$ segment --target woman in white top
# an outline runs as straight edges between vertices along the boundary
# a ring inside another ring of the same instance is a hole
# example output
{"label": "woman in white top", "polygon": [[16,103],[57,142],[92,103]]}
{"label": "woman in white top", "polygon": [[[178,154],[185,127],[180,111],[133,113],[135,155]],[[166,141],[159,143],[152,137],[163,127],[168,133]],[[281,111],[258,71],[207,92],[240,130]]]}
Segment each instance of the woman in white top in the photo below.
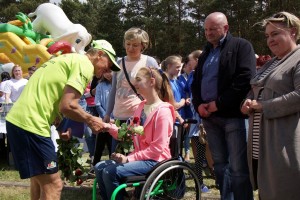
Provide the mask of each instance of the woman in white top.
{"label": "woman in white top", "polygon": [[[109,123],[111,114],[112,112],[115,119],[119,119],[122,123],[126,121],[131,117],[132,117],[139,104],[141,103],[141,99],[137,96],[128,82],[125,73],[123,69],[122,58],[117,62],[121,66],[121,70],[117,73],[113,73],[112,84],[112,88],[109,97],[106,113],[103,120],[104,121]],[[124,58],[124,62],[128,77],[131,83],[133,84],[136,75],[140,68],[145,67],[153,67],[158,68],[158,64],[153,57],[142,54],[148,47],[150,43],[149,37],[147,33],[143,30],[139,28],[131,28],[125,32],[124,37],[124,47],[126,51],[126,55]],[[113,140],[112,150],[114,151],[115,144]]]}
{"label": "woman in white top", "polygon": [[6,103],[15,102],[19,97],[24,88],[28,81],[28,80],[23,78],[22,69],[19,65],[15,65],[12,69],[12,77],[6,84],[3,92],[5,93],[5,101]]}

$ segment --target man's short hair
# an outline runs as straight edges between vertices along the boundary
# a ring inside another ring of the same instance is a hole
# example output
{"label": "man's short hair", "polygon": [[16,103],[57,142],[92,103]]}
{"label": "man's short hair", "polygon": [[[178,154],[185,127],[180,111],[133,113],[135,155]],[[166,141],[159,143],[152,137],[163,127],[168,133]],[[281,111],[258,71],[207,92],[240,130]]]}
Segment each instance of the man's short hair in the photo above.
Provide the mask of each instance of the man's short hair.
{"label": "man's short hair", "polygon": [[35,71],[37,69],[36,66],[32,66],[28,68],[28,71]]}

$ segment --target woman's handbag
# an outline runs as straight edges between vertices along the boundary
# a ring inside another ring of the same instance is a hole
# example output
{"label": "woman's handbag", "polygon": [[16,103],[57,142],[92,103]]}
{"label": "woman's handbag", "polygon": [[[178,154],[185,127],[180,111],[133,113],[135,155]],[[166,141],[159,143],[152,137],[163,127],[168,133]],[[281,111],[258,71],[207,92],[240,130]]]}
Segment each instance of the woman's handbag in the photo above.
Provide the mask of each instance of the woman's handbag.
{"label": "woman's handbag", "polygon": [[129,78],[129,76],[126,69],[125,63],[125,59],[123,56],[122,60],[122,64],[124,73],[127,80],[132,89],[140,99],[142,101],[144,100],[142,96],[139,94],[138,94],[136,89],[131,82]]}

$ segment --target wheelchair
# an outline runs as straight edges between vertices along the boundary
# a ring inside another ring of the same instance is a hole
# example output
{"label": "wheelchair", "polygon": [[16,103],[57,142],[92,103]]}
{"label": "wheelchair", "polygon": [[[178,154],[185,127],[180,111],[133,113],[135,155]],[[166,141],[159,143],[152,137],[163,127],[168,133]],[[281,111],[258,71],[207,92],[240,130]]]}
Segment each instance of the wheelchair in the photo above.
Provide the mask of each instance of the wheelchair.
{"label": "wheelchair", "polygon": [[[135,188],[135,190],[139,191],[139,200],[162,199],[174,199],[201,200],[201,186],[199,180],[192,167],[191,164],[184,162],[182,155],[182,149],[184,133],[185,129],[183,124],[188,124],[197,123],[197,120],[191,119],[186,119],[182,125],[175,124],[175,129],[170,140],[170,146],[172,157],[171,159],[163,161],[159,163],[149,172],[143,176],[134,176],[126,177],[122,180],[120,185],[115,189],[111,197],[111,200],[115,200],[118,193],[123,190],[127,188]],[[95,178],[93,185],[93,190],[92,199],[96,200],[97,191],[97,182]]]}

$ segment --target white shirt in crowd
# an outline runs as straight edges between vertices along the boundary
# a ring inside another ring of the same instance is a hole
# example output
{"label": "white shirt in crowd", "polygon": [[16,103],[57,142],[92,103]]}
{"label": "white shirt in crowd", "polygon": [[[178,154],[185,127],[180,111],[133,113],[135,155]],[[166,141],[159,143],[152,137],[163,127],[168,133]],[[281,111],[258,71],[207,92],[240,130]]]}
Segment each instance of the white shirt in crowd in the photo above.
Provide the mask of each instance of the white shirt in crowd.
{"label": "white shirt in crowd", "polygon": [[10,98],[12,102],[15,102],[19,97],[28,81],[28,80],[23,78],[18,80],[16,79],[12,79],[8,80],[6,84],[3,92],[9,94],[10,94]]}
{"label": "white shirt in crowd", "polygon": [[7,80],[0,83],[0,92],[3,92],[3,94],[0,98],[0,103],[1,103],[5,102],[5,98],[4,89],[9,80]]}

